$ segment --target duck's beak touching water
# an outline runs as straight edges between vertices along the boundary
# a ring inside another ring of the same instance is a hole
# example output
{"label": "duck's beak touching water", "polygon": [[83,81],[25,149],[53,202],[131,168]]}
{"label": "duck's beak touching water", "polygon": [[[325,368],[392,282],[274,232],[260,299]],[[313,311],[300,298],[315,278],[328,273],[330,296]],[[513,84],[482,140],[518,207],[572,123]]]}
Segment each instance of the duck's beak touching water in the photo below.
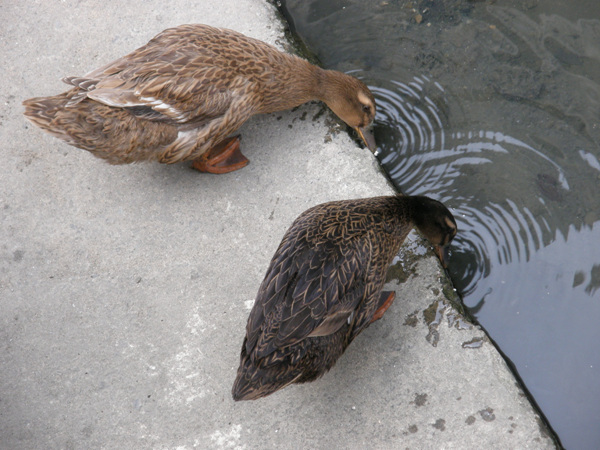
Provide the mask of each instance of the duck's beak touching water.
{"label": "duck's beak touching water", "polygon": [[447,247],[445,246],[438,245],[434,247],[435,252],[439,259],[441,263],[443,268],[445,269],[447,268],[446,257]]}
{"label": "duck's beak touching water", "polygon": [[355,129],[368,148],[374,154],[377,149],[375,139],[371,129],[371,127],[356,127]]}

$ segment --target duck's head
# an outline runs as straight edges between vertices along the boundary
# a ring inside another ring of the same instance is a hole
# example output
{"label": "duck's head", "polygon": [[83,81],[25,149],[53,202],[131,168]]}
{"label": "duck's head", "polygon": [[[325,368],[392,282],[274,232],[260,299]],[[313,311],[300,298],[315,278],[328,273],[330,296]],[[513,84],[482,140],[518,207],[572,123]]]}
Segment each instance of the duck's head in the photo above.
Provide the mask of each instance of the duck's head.
{"label": "duck's head", "polygon": [[444,256],[444,249],[453,239],[457,232],[457,227],[456,222],[451,212],[442,203],[427,197],[421,196],[411,197],[411,205],[412,221],[417,228],[434,246],[437,254],[443,266],[446,267]]}
{"label": "duck's head", "polygon": [[373,95],[366,85],[361,81],[349,75],[335,71],[327,71],[327,81],[324,86],[323,100],[340,119],[356,130],[368,148],[374,153],[376,149],[376,145],[374,137],[370,128],[374,119],[376,112],[376,105]]}

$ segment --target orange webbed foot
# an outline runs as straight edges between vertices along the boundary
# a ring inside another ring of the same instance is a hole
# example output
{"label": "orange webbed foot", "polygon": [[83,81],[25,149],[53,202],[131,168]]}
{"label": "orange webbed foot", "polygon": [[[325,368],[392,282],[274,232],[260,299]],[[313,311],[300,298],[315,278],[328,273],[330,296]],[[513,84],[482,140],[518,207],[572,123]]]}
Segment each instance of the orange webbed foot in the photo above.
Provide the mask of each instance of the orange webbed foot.
{"label": "orange webbed foot", "polygon": [[247,165],[250,161],[240,152],[240,143],[241,137],[239,135],[225,139],[203,154],[202,156],[194,161],[192,167],[202,172],[207,172],[217,174],[222,174],[241,169]]}
{"label": "orange webbed foot", "polygon": [[392,291],[382,291],[380,295],[379,308],[375,312],[370,322],[372,323],[382,318],[387,310],[391,305],[395,299],[396,292]]}

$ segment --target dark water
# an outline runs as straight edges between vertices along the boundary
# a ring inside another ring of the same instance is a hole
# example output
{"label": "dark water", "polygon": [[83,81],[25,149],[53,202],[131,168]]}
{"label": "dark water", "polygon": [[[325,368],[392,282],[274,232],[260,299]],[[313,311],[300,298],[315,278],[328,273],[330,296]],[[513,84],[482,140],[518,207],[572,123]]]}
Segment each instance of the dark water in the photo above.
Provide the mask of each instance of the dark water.
{"label": "dark water", "polygon": [[457,219],[460,231],[451,249],[449,263],[451,276],[465,303],[510,360],[566,448],[600,449],[600,0],[439,1],[286,0],[283,6],[294,29],[323,66],[353,73],[371,86],[379,104],[375,130],[382,164],[399,189],[406,194],[427,194],[448,204]]}

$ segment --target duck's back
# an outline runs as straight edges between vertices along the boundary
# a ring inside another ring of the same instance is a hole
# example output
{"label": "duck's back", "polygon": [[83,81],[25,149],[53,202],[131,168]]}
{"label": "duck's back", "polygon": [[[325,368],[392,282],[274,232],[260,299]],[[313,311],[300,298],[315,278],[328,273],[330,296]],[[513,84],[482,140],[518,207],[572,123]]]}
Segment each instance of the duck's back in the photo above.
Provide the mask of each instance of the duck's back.
{"label": "duck's back", "polygon": [[404,209],[394,196],[326,203],[312,208],[300,215],[287,232],[272,260],[249,317],[238,374],[233,391],[235,399],[247,399],[265,396],[289,384],[314,380],[330,369],[352,340],[367,327],[377,309],[388,266],[411,227]]}
{"label": "duck's back", "polygon": [[[289,56],[279,51],[270,45],[232,30],[217,28],[201,24],[190,24],[164,30],[143,46],[119,59],[86,74],[85,78],[103,78],[116,75],[124,79],[130,79],[139,76],[151,76],[154,69],[157,74],[166,73],[194,78],[200,78],[197,74],[205,68],[231,69],[231,73],[244,73],[250,76],[260,77],[269,67],[289,64]],[[203,73],[203,78],[207,79],[211,78],[212,73]]]}

